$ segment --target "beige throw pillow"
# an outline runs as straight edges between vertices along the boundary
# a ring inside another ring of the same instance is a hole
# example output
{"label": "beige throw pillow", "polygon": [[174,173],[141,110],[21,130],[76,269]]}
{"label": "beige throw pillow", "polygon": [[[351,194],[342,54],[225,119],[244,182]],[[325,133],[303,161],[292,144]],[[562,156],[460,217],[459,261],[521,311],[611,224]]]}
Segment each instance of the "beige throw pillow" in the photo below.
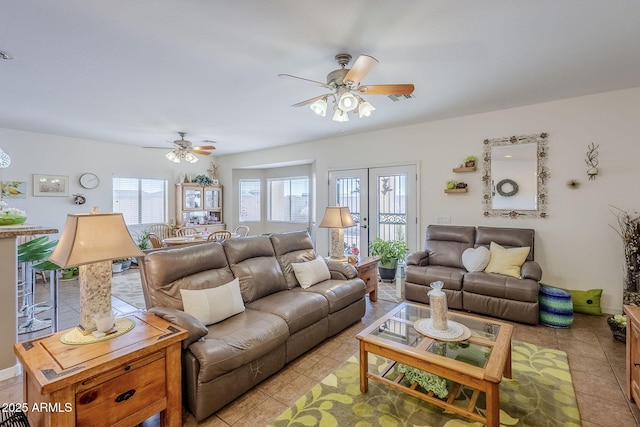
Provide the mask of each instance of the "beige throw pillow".
{"label": "beige throw pillow", "polygon": [[522,278],[521,273],[521,266],[525,261],[530,251],[530,247],[511,248],[507,249],[494,242],[491,242],[490,247],[490,259],[485,271],[514,277],[518,278]]}
{"label": "beige throw pillow", "polygon": [[330,272],[326,263],[323,259],[318,257],[314,260],[301,263],[291,263],[295,275],[300,285],[304,289],[308,288],[311,286],[331,278]]}
{"label": "beige throw pillow", "polygon": [[226,319],[245,310],[244,305],[240,291],[239,279],[237,278],[226,284],[213,288],[198,290],[189,290],[181,289],[180,291],[183,303],[184,311],[200,320],[205,325],[210,325]]}

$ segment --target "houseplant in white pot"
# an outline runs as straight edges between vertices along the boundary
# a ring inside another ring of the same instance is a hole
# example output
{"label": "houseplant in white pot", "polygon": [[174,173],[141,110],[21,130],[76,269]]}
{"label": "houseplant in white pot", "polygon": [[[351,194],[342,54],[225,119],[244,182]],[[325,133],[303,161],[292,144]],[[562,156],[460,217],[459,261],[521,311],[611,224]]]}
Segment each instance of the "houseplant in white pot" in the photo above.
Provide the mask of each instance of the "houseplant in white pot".
{"label": "houseplant in white pot", "polygon": [[371,256],[375,256],[380,258],[378,266],[381,280],[392,281],[395,279],[397,266],[399,260],[404,260],[404,259],[408,251],[407,243],[402,239],[390,240],[384,240],[379,237],[375,237],[369,244],[369,252]]}

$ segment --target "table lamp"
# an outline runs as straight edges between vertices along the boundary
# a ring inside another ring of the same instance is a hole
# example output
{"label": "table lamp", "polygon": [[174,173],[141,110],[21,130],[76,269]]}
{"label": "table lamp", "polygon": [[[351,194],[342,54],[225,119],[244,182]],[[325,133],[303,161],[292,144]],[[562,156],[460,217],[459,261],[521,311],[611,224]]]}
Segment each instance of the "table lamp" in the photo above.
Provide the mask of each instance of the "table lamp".
{"label": "table lamp", "polygon": [[330,260],[344,261],[347,259],[344,254],[344,228],[352,227],[356,225],[353,219],[348,207],[333,206],[335,207],[327,207],[323,218],[319,226],[322,228],[331,228],[331,245]]}
{"label": "table lamp", "polygon": [[80,316],[80,330],[86,335],[97,329],[93,317],[103,317],[111,315],[111,268],[112,260],[144,255],[133,240],[125,224],[122,213],[100,213],[94,208],[91,214],[69,214],[58,244],[49,259],[62,268],[79,266]]}

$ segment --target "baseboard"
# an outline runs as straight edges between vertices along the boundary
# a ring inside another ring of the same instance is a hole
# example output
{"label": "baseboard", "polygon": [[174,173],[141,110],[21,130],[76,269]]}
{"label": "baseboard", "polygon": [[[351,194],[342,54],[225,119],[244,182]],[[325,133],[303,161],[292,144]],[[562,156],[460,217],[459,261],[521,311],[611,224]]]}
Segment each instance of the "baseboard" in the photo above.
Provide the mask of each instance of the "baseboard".
{"label": "baseboard", "polygon": [[0,370],[0,381],[15,377],[21,375],[22,371],[22,367],[20,363],[15,363],[17,364],[13,366],[2,370]]}

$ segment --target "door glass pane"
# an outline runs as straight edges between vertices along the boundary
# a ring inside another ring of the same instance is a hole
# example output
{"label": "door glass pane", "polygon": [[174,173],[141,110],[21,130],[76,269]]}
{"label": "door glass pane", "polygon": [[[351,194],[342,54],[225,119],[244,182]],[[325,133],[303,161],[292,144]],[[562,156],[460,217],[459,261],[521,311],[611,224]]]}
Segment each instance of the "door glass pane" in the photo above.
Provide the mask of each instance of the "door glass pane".
{"label": "door glass pane", "polygon": [[353,248],[357,248],[361,251],[360,244],[360,225],[361,211],[360,178],[354,177],[336,178],[336,193],[337,197],[336,206],[344,206],[348,207],[350,211],[356,226],[348,228],[344,230],[345,244],[345,253],[351,254]]}
{"label": "door glass pane", "polygon": [[406,174],[399,174],[397,175],[382,175],[377,177],[378,203],[377,209],[378,219],[378,236],[385,240],[406,239],[407,214],[406,209]]}

